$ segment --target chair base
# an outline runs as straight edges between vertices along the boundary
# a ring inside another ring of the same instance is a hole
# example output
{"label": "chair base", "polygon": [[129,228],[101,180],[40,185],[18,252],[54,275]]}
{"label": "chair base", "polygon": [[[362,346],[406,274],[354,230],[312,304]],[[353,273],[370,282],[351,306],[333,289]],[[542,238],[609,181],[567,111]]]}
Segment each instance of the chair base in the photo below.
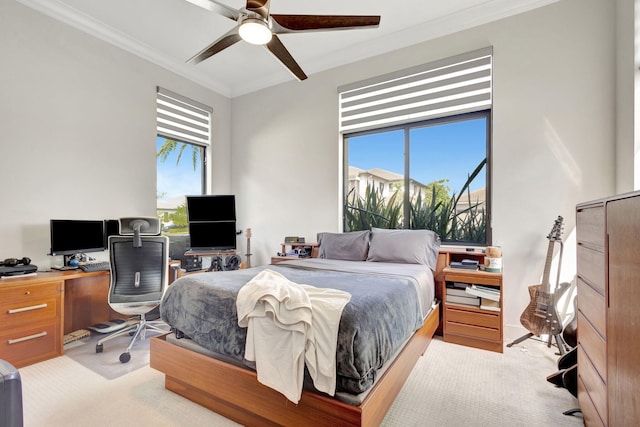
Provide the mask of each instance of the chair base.
{"label": "chair base", "polygon": [[[144,340],[146,337],[146,332],[149,331],[163,334],[169,332],[168,327],[164,322],[158,321],[147,321],[144,313],[138,318],[133,318],[126,321],[128,325],[121,329],[99,340],[96,345],[96,353],[101,353],[103,350],[103,343],[114,338],[127,334],[132,335],[132,338],[125,352],[121,354],[119,359],[121,363],[127,363],[130,359],[130,351],[137,339]],[[162,324],[165,328],[160,327]]]}

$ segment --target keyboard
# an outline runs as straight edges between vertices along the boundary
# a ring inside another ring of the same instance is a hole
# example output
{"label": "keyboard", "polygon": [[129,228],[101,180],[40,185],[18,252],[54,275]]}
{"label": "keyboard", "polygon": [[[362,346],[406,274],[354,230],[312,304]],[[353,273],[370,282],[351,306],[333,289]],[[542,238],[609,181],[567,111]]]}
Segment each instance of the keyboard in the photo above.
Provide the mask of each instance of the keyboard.
{"label": "keyboard", "polygon": [[107,261],[97,261],[99,262],[94,262],[82,264],[81,263],[78,267],[85,272],[108,271],[110,271],[110,263]]}

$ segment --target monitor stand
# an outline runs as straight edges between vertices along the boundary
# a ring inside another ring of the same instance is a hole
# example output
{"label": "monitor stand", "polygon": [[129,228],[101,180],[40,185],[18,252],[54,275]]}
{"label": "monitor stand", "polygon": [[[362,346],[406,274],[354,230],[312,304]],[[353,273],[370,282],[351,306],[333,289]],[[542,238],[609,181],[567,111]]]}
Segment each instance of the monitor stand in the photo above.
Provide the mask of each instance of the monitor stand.
{"label": "monitor stand", "polygon": [[51,268],[54,270],[65,271],[70,270],[74,270],[79,268],[76,266],[72,266],[66,265],[68,266],[52,266]]}
{"label": "monitor stand", "polygon": [[55,270],[65,271],[68,270],[74,270],[79,268],[76,266],[70,265],[70,262],[74,255],[63,255],[63,265],[61,266],[52,266],[51,268]]}

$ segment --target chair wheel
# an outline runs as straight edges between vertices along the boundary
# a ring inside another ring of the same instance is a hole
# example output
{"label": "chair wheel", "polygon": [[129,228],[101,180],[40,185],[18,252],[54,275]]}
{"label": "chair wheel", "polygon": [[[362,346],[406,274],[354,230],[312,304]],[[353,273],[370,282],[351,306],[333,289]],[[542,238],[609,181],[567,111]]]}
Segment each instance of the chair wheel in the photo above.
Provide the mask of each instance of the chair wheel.
{"label": "chair wheel", "polygon": [[125,352],[120,355],[119,359],[121,363],[126,363],[130,361],[131,356],[129,352]]}
{"label": "chair wheel", "polygon": [[102,353],[103,351],[103,344],[96,344],[95,352],[98,353]]}

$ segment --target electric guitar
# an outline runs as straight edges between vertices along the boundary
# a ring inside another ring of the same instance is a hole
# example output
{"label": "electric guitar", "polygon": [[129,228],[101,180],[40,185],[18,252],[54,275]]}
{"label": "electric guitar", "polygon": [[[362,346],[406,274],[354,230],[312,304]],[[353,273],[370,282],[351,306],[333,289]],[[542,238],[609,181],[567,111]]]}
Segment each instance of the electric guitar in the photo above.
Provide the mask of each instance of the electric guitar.
{"label": "electric guitar", "polygon": [[550,290],[550,272],[555,243],[559,241],[561,237],[563,224],[563,218],[558,216],[548,236],[549,242],[544,272],[541,284],[529,286],[530,303],[525,309],[520,318],[521,324],[531,332],[536,335],[546,334],[553,335],[560,334],[563,328],[556,309],[556,297],[558,292],[554,295]]}

